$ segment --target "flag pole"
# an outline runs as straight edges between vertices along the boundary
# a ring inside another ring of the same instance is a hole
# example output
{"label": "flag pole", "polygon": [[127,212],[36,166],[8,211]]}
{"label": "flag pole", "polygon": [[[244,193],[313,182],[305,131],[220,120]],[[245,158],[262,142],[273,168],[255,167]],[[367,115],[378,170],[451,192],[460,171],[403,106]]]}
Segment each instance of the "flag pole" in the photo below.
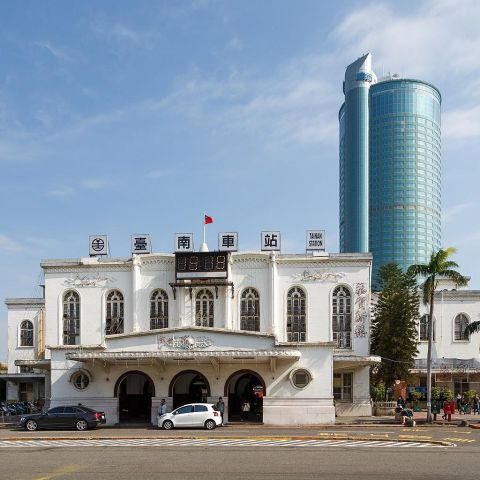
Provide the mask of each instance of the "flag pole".
{"label": "flag pole", "polygon": [[206,214],[204,210],[203,213],[203,241],[204,245],[206,242],[206,238],[205,240],[206,235],[205,226],[205,216]]}

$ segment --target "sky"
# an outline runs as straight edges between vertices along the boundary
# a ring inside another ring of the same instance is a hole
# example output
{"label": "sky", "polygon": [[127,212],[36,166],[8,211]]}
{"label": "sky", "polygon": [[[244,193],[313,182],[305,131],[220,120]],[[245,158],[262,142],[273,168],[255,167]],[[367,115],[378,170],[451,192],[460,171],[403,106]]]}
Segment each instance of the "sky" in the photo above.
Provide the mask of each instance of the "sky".
{"label": "sky", "polygon": [[206,230],[210,249],[216,247],[218,232],[237,231],[241,250],[259,250],[261,230],[280,230],[283,253],[304,252],[305,230],[325,229],[327,251],[338,252],[338,111],[342,103],[342,84],[345,67],[364,53],[371,52],[376,75],[390,72],[431,82],[442,92],[442,172],[443,246],[456,246],[460,272],[471,277],[470,287],[480,289],[479,159],[480,133],[480,1],[348,1],[336,2],[269,0],[98,1],[26,0],[19,2],[0,2],[0,294],[0,360],[6,360],[6,311],[3,298],[41,296],[41,259],[88,257],[88,235],[109,234],[111,256],[130,256],[130,234],[150,233],[154,252],[172,252],[176,232],[194,232],[196,247],[201,243],[203,209],[215,220]]}

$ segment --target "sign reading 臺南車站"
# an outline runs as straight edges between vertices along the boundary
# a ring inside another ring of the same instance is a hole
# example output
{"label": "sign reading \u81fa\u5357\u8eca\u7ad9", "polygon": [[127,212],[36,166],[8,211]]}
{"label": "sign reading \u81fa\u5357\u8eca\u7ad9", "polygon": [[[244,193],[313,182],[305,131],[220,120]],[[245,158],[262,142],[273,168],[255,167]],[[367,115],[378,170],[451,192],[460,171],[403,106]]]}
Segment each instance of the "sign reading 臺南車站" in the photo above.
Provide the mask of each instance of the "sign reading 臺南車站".
{"label": "sign reading \u81fa\u5357\u8eca\u7ad9", "polygon": [[281,251],[281,235],[279,231],[261,231],[261,251]]}
{"label": "sign reading \u81fa\u5357\u8eca\u7ad9", "polygon": [[140,235],[142,234],[131,235],[131,254],[144,254],[151,253],[151,242],[150,235],[146,234]]}
{"label": "sign reading \u81fa\u5357\u8eca\u7ad9", "polygon": [[218,251],[238,251],[238,232],[222,232],[218,234]]}
{"label": "sign reading \u81fa\u5357\u8eca\u7ad9", "polygon": [[180,233],[175,235],[175,252],[192,252],[194,251],[193,240],[193,234],[191,233]]}

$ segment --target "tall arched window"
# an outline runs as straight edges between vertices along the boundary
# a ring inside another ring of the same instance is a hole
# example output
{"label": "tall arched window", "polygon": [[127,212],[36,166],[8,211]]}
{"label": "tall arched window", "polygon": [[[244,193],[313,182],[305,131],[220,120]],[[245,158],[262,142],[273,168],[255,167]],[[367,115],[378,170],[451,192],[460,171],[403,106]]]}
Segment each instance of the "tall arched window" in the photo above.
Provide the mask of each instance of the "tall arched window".
{"label": "tall arched window", "polygon": [[[419,340],[422,341],[428,341],[428,315],[424,314],[421,318],[419,324]],[[433,326],[432,324],[433,330],[433,341],[435,341],[436,334],[435,329],[436,331],[435,324],[435,316],[433,319]]]}
{"label": "tall arched window", "polygon": [[351,301],[351,292],[346,286],[339,286],[334,289],[332,300],[332,322],[333,340],[336,344],[336,348],[352,348],[351,334],[352,324]]}
{"label": "tall arched window", "polygon": [[119,290],[114,290],[109,293],[107,297],[106,314],[106,327],[105,331],[106,335],[119,334],[124,332],[124,302],[123,295]]}
{"label": "tall arched window", "polygon": [[30,320],[25,320],[21,322],[20,327],[20,346],[33,346],[33,324]]}
{"label": "tall arched window", "polygon": [[168,328],[168,296],[166,292],[162,289],[158,289],[153,292],[151,296],[150,309],[150,329],[155,329]]}
{"label": "tall arched window", "polygon": [[63,297],[63,345],[75,345],[80,344],[80,301],[79,294],[74,291],[67,291]]}
{"label": "tall arched window", "polygon": [[206,289],[201,289],[196,295],[195,316],[196,322],[196,326],[213,327],[214,325],[214,302],[213,295],[210,291]]}
{"label": "tall arched window", "polygon": [[287,294],[287,342],[302,342],[306,341],[306,296],[304,290],[298,287],[292,287]]}
{"label": "tall arched window", "polygon": [[454,341],[469,341],[469,336],[464,332],[469,323],[469,319],[466,314],[460,313],[455,317],[454,326]]}
{"label": "tall arched window", "polygon": [[252,288],[247,288],[242,292],[241,299],[240,326],[240,330],[253,331],[260,331],[260,320],[259,295],[256,289]]}

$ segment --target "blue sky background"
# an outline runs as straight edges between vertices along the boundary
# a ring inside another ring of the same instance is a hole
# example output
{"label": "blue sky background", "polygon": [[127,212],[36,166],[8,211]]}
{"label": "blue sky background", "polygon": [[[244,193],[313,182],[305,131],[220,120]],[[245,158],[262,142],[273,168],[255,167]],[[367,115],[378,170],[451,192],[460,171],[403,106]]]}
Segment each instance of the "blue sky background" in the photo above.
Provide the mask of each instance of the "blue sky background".
{"label": "blue sky background", "polygon": [[[326,229],[327,251],[338,252],[338,110],[342,102],[342,82],[345,67],[363,53],[372,52],[376,75],[392,72],[434,83],[443,94],[443,246],[457,246],[461,272],[472,276],[471,287],[480,288],[479,160],[480,126],[480,2],[464,0],[405,2],[233,1],[200,0],[184,1],[72,1],[0,2],[0,268],[0,298],[39,296],[40,258],[76,258],[88,255],[88,234],[108,233],[112,256],[129,256],[131,233],[151,233],[154,251],[171,252],[175,232],[194,232],[197,246],[201,239],[202,209],[215,218],[206,235],[211,248],[216,246],[217,231],[239,231],[240,250],[259,249],[260,230],[281,230],[284,252],[303,252],[305,229]],[[6,359],[6,308],[0,305],[0,359]]]}

